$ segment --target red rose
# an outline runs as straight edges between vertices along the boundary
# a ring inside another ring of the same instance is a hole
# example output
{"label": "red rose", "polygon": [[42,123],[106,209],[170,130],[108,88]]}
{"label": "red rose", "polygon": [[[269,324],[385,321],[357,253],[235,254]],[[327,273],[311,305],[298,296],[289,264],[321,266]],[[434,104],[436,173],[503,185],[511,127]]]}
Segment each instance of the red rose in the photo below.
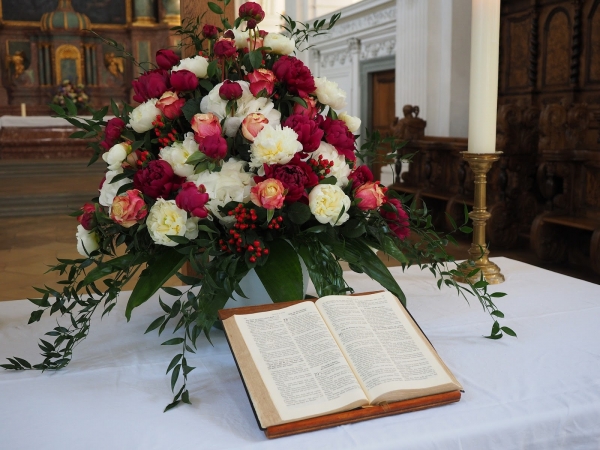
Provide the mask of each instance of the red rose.
{"label": "red rose", "polygon": [[279,80],[285,84],[290,92],[301,97],[307,97],[308,95],[316,90],[314,79],[310,71],[301,60],[290,56],[282,56],[272,67],[273,72],[277,78]]}
{"label": "red rose", "polygon": [[219,95],[221,99],[229,101],[238,99],[242,97],[243,92],[241,86],[237,82],[226,79],[222,84],[219,89]]}
{"label": "red rose", "polygon": [[274,73],[267,69],[260,68],[247,75],[247,78],[250,83],[249,88],[251,93],[256,97],[261,91],[265,90],[267,96],[272,95],[274,88],[275,83],[277,80]]}
{"label": "red rose", "polygon": [[215,39],[218,35],[218,30],[216,26],[208,24],[204,24],[202,31],[203,36],[208,39]]}
{"label": "red rose", "polygon": [[215,44],[213,50],[215,55],[219,58],[231,58],[237,54],[237,49],[235,44],[235,40],[227,38],[220,38]]}
{"label": "red rose", "polygon": [[164,92],[168,91],[170,85],[168,72],[163,69],[156,69],[145,73],[131,83],[135,93],[132,100],[141,103],[153,98],[160,98]]}
{"label": "red rose", "polygon": [[358,208],[364,211],[373,210],[378,208],[386,201],[385,192],[387,189],[381,186],[379,181],[374,182],[367,182],[354,190],[354,197],[360,200],[357,205]]}
{"label": "red rose", "polygon": [[164,93],[156,104],[156,106],[166,118],[170,120],[173,120],[182,115],[182,108],[185,104],[186,100],[183,98],[179,98],[174,92],[168,91]]}
{"label": "red rose", "polygon": [[116,144],[122,132],[125,128],[126,124],[122,119],[116,117],[109,120],[106,126],[105,131],[105,135],[104,139],[100,144],[107,150]]}
{"label": "red rose", "polygon": [[402,204],[398,199],[392,198],[387,198],[386,204],[380,210],[380,214],[387,222],[390,228],[396,235],[399,239],[404,240],[410,233],[408,214],[403,210]]}
{"label": "red rose", "polygon": [[324,133],[312,119],[311,121],[308,117],[301,115],[292,115],[287,118],[283,124],[283,126],[293,129],[298,134],[298,141],[302,144],[304,152],[311,152],[318,149]]}
{"label": "red rose", "polygon": [[246,2],[241,5],[239,9],[239,17],[243,20],[247,20],[254,19],[257,23],[262,21],[265,17],[265,13],[262,8],[258,3],[252,2]]}
{"label": "red rose", "polygon": [[214,135],[221,135],[222,129],[218,117],[211,113],[204,114],[195,114],[191,120],[191,126],[194,133],[194,138],[197,143],[201,143],[207,136]]}
{"label": "red rose", "polygon": [[167,49],[162,49],[157,51],[156,55],[156,59],[158,66],[162,69],[166,70],[170,70],[173,66],[178,64],[180,62],[180,58],[173,50]]}
{"label": "red rose", "polygon": [[216,134],[207,136],[199,143],[199,150],[203,153],[210,158],[219,160],[224,158],[227,153],[227,141],[220,135]]}
{"label": "red rose", "polygon": [[300,114],[306,116],[311,119],[315,119],[317,117],[318,111],[317,103],[315,99],[311,97],[304,97],[303,99],[307,106],[305,107],[299,103],[295,103],[293,109],[293,114]]}
{"label": "red rose", "polygon": [[147,216],[148,212],[147,206],[142,197],[140,191],[133,189],[135,190],[129,190],[121,195],[115,196],[111,208],[110,216],[113,221],[126,228],[129,228],[143,220]]}
{"label": "red rose", "polygon": [[290,162],[284,165],[279,164],[269,165],[264,164],[265,173],[264,177],[255,177],[255,182],[258,183],[267,179],[272,178],[279,180],[287,190],[285,199],[285,203],[291,203],[299,201],[308,204],[308,198],[306,190],[317,185],[319,181],[318,177],[307,163],[301,161],[299,157],[295,156]]}
{"label": "red rose", "polygon": [[179,91],[188,91],[195,90],[198,85],[198,79],[194,73],[190,71],[185,69],[181,69],[171,73],[170,80],[172,86],[174,90]]}
{"label": "red rose", "polygon": [[353,182],[352,187],[353,189],[357,189],[361,186],[367,182],[373,182],[373,175],[370,169],[366,165],[362,165],[355,168],[348,177],[349,180]]}
{"label": "red rose", "polygon": [[90,203],[85,203],[81,209],[82,214],[77,217],[78,222],[88,231],[92,230],[96,226],[95,214],[96,208],[94,204]]}
{"label": "red rose", "polygon": [[169,163],[163,160],[152,160],[144,167],[136,172],[133,180],[135,189],[140,190],[144,195],[154,199],[161,198],[165,198],[169,197],[171,193],[179,189],[184,179],[175,175]]}
{"label": "red rose", "polygon": [[349,130],[346,125],[342,120],[335,120],[327,117],[321,126],[323,128],[325,135],[325,141],[334,146],[339,153],[344,155],[349,160],[354,161],[356,160],[356,156],[354,152],[355,148],[355,137]]}
{"label": "red rose", "polygon": [[209,196],[206,192],[204,185],[197,186],[192,182],[185,182],[181,187],[180,191],[175,198],[176,204],[179,208],[189,212],[193,217],[206,218],[208,214],[208,211],[205,206],[209,199]]}

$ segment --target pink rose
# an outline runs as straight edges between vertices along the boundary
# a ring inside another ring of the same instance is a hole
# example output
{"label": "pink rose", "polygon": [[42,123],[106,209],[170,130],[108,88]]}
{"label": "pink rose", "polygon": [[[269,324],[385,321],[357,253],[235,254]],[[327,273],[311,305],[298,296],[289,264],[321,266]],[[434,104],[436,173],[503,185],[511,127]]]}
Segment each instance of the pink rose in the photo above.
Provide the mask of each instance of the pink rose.
{"label": "pink rose", "polygon": [[269,178],[273,178],[281,181],[287,191],[285,198],[285,203],[291,203],[299,201],[308,205],[308,197],[306,191],[318,184],[319,179],[309,164],[301,160],[298,153],[290,162],[284,165],[279,164],[269,165],[264,165],[265,177],[254,177],[256,184]]}
{"label": "pink rose", "polygon": [[194,138],[196,142],[200,143],[208,136],[217,135],[221,136],[222,130],[218,117],[211,113],[207,113],[205,114],[196,114],[192,117],[191,124],[192,129],[194,132]]}
{"label": "pink rose", "polygon": [[355,137],[349,130],[346,124],[341,120],[335,120],[327,117],[321,125],[324,131],[326,142],[334,146],[339,153],[344,155],[349,160],[354,161],[356,160],[355,149]]}
{"label": "pink rose", "polygon": [[260,4],[253,2],[246,2],[241,5],[239,9],[239,17],[243,20],[248,20],[253,19],[258,23],[262,21],[265,17],[265,13],[262,8]]}
{"label": "pink rose", "polygon": [[403,210],[402,203],[397,199],[388,197],[386,204],[380,209],[380,214],[387,222],[392,232],[394,232],[399,239],[404,240],[410,233],[408,214]]}
{"label": "pink rose", "polygon": [[214,54],[219,58],[229,58],[233,57],[237,55],[237,48],[234,39],[227,38],[221,37],[215,44],[213,50]]}
{"label": "pink rose", "polygon": [[282,183],[278,180],[271,178],[257,184],[251,188],[250,197],[252,202],[258,206],[267,209],[278,209],[282,207],[284,202],[286,192]]}
{"label": "pink rose", "polygon": [[305,116],[295,114],[288,117],[283,124],[283,126],[293,129],[298,135],[298,141],[302,144],[304,152],[312,152],[318,149],[324,133],[324,131],[318,127],[317,123]]}
{"label": "pink rose", "polygon": [[373,175],[370,169],[366,165],[362,165],[357,167],[352,171],[348,177],[349,180],[353,182],[352,187],[355,190],[367,182],[373,182]]}
{"label": "pink rose", "polygon": [[171,73],[170,81],[172,86],[174,90],[179,91],[188,91],[195,90],[198,85],[198,79],[196,75],[192,72],[186,69],[182,69]]}
{"label": "pink rose", "polygon": [[266,91],[266,95],[268,96],[272,95],[274,89],[275,83],[277,80],[274,73],[267,69],[259,68],[247,75],[247,78],[250,83],[249,89],[252,94],[256,97],[262,90]]}
{"label": "pink rose", "polygon": [[377,209],[386,201],[385,190],[380,185],[380,181],[374,182],[367,182],[354,191],[354,197],[360,200],[357,205],[359,209],[365,211]]}
{"label": "pink rose", "polygon": [[99,144],[107,150],[116,144],[119,139],[122,132],[125,128],[126,124],[123,120],[117,117],[114,117],[108,121],[105,130],[105,135],[104,140]]}
{"label": "pink rose", "polygon": [[289,92],[304,98],[316,90],[314,79],[310,71],[301,60],[291,56],[281,56],[275,63],[272,68],[273,72],[278,80],[284,83],[287,87]]}
{"label": "pink rose", "polygon": [[125,228],[129,228],[144,219],[148,215],[147,207],[143,199],[139,190],[133,189],[135,190],[129,190],[123,195],[115,196],[111,208],[110,217],[117,223]]}
{"label": "pink rose", "polygon": [[252,37],[247,39],[249,51],[253,51],[260,48],[264,46],[264,39],[259,37],[252,38]]}
{"label": "pink rose", "polygon": [[221,99],[229,101],[238,99],[242,97],[243,92],[241,86],[237,82],[226,79],[222,84],[219,89],[219,95]]}
{"label": "pink rose", "polygon": [[162,49],[157,51],[156,55],[156,59],[158,66],[162,69],[166,70],[170,70],[173,66],[178,64],[180,62],[180,58],[173,50],[167,49]]}
{"label": "pink rose", "polygon": [[215,39],[218,35],[218,30],[216,26],[208,24],[205,24],[202,29],[202,34],[205,38],[210,39]]}
{"label": "pink rose", "polygon": [[170,120],[173,120],[182,115],[182,108],[186,101],[184,98],[179,98],[178,95],[171,91],[168,91],[164,93],[156,104],[156,106],[166,118]]}
{"label": "pink rose", "polygon": [[214,135],[206,136],[199,144],[199,150],[207,156],[212,159],[219,160],[224,158],[227,154],[228,147],[227,146],[227,142],[219,133]]}
{"label": "pink rose", "polygon": [[83,205],[81,209],[82,214],[77,217],[78,222],[82,225],[85,230],[90,231],[95,227],[96,223],[95,216],[96,206],[93,204],[88,202]]}
{"label": "pink rose", "polygon": [[135,93],[133,100],[139,103],[142,103],[153,98],[160,98],[160,96],[170,88],[169,76],[167,71],[163,69],[156,69],[144,73],[136,80],[131,83]]}
{"label": "pink rose", "polygon": [[208,214],[208,211],[205,206],[209,199],[209,196],[206,192],[204,185],[197,186],[192,182],[185,182],[182,186],[180,191],[175,198],[176,204],[178,207],[186,211],[195,217],[206,218]]}
{"label": "pink rose", "polygon": [[316,100],[311,97],[302,97],[308,107],[305,107],[299,103],[295,103],[293,109],[293,114],[298,114],[303,115],[311,119],[315,119],[319,111]]}
{"label": "pink rose", "polygon": [[168,162],[163,160],[150,160],[147,165],[136,172],[133,179],[134,187],[139,190],[145,195],[153,199],[162,198],[168,198],[172,192],[177,191],[180,187],[184,179],[176,175]]}
{"label": "pink rose", "polygon": [[258,133],[263,129],[265,125],[269,123],[268,119],[263,115],[259,113],[251,113],[244,118],[241,125],[242,133],[245,138],[251,142],[253,142]]}

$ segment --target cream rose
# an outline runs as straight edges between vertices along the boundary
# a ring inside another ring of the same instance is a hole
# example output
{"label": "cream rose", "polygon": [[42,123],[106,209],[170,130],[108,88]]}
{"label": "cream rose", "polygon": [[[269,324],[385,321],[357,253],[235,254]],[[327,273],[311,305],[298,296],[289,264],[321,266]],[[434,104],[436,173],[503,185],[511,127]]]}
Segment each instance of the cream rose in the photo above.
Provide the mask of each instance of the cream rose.
{"label": "cream rose", "polygon": [[273,127],[267,124],[256,136],[251,146],[251,167],[261,167],[265,164],[285,164],[289,162],[297,152],[302,151],[302,144],[297,140],[298,136],[296,132],[290,128],[286,127]]}
{"label": "cream rose", "polygon": [[234,36],[235,44],[237,49],[243,49],[248,47],[249,32],[247,31],[242,31],[236,28],[235,28],[231,30],[233,32]]}
{"label": "cream rose", "polygon": [[344,187],[349,183],[348,177],[351,172],[351,168],[347,163],[344,155],[339,154],[335,147],[325,142],[321,142],[319,148],[311,154],[311,158],[318,160],[318,157],[322,155],[324,159],[328,160],[334,164],[330,169],[329,175],[337,178],[336,186]]}
{"label": "cream rose", "polygon": [[[341,188],[335,185],[329,185],[325,184],[315,186],[311,191],[309,195],[309,206],[312,213],[319,222],[325,224],[329,224],[333,226],[338,226],[344,223],[349,219],[348,210],[351,204],[350,198],[345,194]],[[343,209],[345,213],[341,214]]]}
{"label": "cream rose", "polygon": [[91,253],[99,248],[99,241],[98,236],[96,232],[86,230],[82,225],[78,225],[77,230],[76,236],[77,240],[77,250],[81,256],[87,256]]}
{"label": "cream rose", "polygon": [[346,93],[341,89],[339,87],[337,83],[332,81],[328,81],[325,77],[316,77],[314,78],[316,89],[315,93],[320,103],[327,105],[337,111],[346,107]]}
{"label": "cream rose", "polygon": [[281,34],[275,33],[270,33],[264,38],[263,45],[267,47],[271,48],[270,52],[281,55],[288,55],[295,51],[295,41]]}
{"label": "cream rose", "polygon": [[129,123],[129,127],[133,128],[138,133],[143,133],[150,130],[155,127],[152,123],[156,120],[156,116],[161,115],[161,111],[156,106],[158,99],[154,98],[143,103],[136,107],[129,115],[130,119]]}
{"label": "cream rose", "polygon": [[187,159],[194,153],[199,151],[198,143],[194,139],[194,134],[188,131],[183,142],[175,142],[168,146],[161,149],[159,154],[160,158],[168,162],[171,166],[176,175],[183,177],[188,177],[194,173],[194,166],[186,163]]}
{"label": "cream rose", "polygon": [[348,115],[346,112],[344,112],[338,115],[338,119],[344,121],[350,132],[355,133],[360,129],[361,124],[361,120],[360,118]]}
{"label": "cream rose", "polygon": [[149,212],[146,223],[150,236],[154,242],[160,245],[170,246],[174,247],[178,244],[166,236],[170,235],[183,236],[193,240],[198,235],[198,231],[197,227],[198,219],[194,218],[188,219],[187,212],[177,206],[175,200],[166,200],[159,198]]}
{"label": "cream rose", "polygon": [[102,155],[102,159],[108,164],[108,170],[115,171],[120,173],[123,171],[122,164],[127,157],[131,150],[131,146],[124,144],[120,143],[115,145]]}
{"label": "cream rose", "polygon": [[125,178],[111,184],[112,179],[121,173],[117,171],[108,171],[105,176],[105,180],[100,190],[99,201],[100,204],[107,207],[111,207],[114,199],[120,187],[133,181],[129,178]]}
{"label": "cream rose", "polygon": [[199,78],[207,78],[208,60],[202,56],[198,56],[182,59],[178,65],[172,68],[172,72],[185,69],[195,74]]}

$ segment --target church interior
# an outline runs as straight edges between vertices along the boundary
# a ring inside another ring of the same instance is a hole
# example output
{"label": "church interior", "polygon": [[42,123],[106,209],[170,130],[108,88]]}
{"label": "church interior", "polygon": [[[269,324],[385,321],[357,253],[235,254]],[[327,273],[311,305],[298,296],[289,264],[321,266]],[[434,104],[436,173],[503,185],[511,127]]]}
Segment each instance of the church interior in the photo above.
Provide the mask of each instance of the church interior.
{"label": "church interior", "polygon": [[[131,102],[131,81],[150,66],[158,49],[178,46],[170,30],[185,18],[185,1],[173,0],[0,0],[0,215],[3,225],[0,229],[0,300],[19,299],[36,295],[31,286],[52,283],[56,276],[43,273],[56,258],[76,257],[74,218],[67,215],[96,194],[104,169],[101,161],[86,168],[91,153],[83,143],[68,137],[75,129],[53,118],[52,104],[66,81],[85,92],[80,111],[85,116],[88,106],[98,110],[112,102]],[[502,0],[501,9],[500,53],[496,149],[504,153],[488,174],[487,203],[491,216],[485,228],[492,257],[505,256],[600,285],[600,0]],[[413,37],[403,21],[401,2],[390,0],[365,0],[361,2],[331,2],[333,10],[346,5],[335,35],[317,41],[306,62],[314,73],[336,81],[349,92],[349,112],[361,118],[364,129],[375,130],[407,142],[398,155],[414,155],[410,163],[394,162],[390,167],[376,160],[369,162],[387,186],[423,201],[436,213],[436,227],[447,228],[449,217],[459,221],[466,205],[473,206],[473,175],[460,153],[467,151],[466,118],[468,107],[468,68],[463,65],[468,49],[460,46],[459,28],[449,30],[451,51],[447,62],[435,60],[435,49],[427,45],[426,29],[444,30],[443,19],[430,10],[420,34]],[[260,3],[276,17],[280,9],[293,10],[307,20],[326,12],[297,7],[310,2],[264,2]],[[442,2],[453,18],[471,0],[429,0],[430,6]],[[424,58],[427,86],[414,88],[412,72],[418,73]],[[457,259],[466,259],[470,238],[466,236],[452,252]],[[434,103],[447,105],[446,115]],[[371,21],[381,25],[375,32]]]}

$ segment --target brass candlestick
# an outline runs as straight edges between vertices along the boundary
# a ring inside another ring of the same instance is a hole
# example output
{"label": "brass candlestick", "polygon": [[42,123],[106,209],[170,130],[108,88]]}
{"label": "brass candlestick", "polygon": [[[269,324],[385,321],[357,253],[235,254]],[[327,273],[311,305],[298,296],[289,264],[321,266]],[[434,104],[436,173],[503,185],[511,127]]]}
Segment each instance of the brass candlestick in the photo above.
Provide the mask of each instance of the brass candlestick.
{"label": "brass candlestick", "polygon": [[[494,162],[498,160],[502,152],[488,153],[476,153],[462,152],[464,158],[469,164],[474,174],[474,206],[469,215],[473,223],[473,241],[469,250],[469,264],[465,264],[462,269],[466,274],[470,272],[475,268],[479,268],[483,274],[484,279],[490,284],[498,284],[504,282],[505,279],[497,265],[489,260],[489,253],[485,237],[485,228],[487,220],[492,216],[486,209],[486,196],[487,174]],[[467,281],[465,277],[456,277],[457,281],[463,282]],[[474,278],[474,282],[480,278],[480,272]]]}

